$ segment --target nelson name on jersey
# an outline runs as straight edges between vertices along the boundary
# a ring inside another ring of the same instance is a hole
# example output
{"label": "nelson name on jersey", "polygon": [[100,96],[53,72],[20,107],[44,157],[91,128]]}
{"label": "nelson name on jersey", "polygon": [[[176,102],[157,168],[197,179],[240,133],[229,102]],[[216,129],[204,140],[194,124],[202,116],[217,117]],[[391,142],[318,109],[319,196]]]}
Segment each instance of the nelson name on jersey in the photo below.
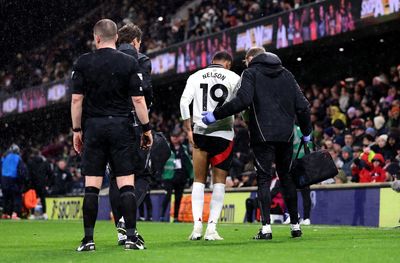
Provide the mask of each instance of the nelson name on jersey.
{"label": "nelson name on jersey", "polygon": [[211,78],[215,78],[219,79],[223,81],[225,80],[226,76],[218,72],[208,72],[202,75],[203,79]]}

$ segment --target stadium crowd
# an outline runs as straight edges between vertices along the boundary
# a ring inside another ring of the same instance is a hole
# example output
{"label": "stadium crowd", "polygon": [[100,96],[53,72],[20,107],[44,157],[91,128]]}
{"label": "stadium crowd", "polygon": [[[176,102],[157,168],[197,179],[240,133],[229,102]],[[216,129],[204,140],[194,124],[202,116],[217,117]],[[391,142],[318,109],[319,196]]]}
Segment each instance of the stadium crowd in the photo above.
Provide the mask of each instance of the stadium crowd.
{"label": "stadium crowd", "polygon": [[[390,68],[390,73],[373,77],[371,81],[347,79],[346,81],[339,81],[331,87],[321,87],[314,85],[303,87],[306,95],[311,104],[312,120],[314,128],[313,137],[317,146],[328,149],[339,170],[338,176],[333,180],[323,183],[376,182],[392,181],[400,174],[400,66]],[[51,173],[46,178],[46,189],[49,194],[61,194],[80,193],[83,189],[83,179],[80,173],[80,159],[73,150],[72,144],[71,133],[54,134],[51,138],[45,130],[28,141],[25,136],[14,137],[14,143],[21,146],[23,160],[27,165],[39,156],[46,159],[51,168]],[[252,153],[248,147],[249,139],[246,123],[238,116],[235,120],[235,133],[234,156],[227,183],[227,187],[240,187],[256,185]],[[167,116],[160,112],[154,111],[151,115],[151,122],[154,130],[164,133],[168,139],[171,133],[179,133],[180,141],[190,149],[186,135],[183,131],[182,124],[178,113]],[[28,188],[32,179],[28,176],[25,183]],[[6,155],[7,151],[3,148],[2,156]],[[65,171],[66,175],[60,175],[60,171]]]}
{"label": "stadium crowd", "polygon": [[240,25],[255,19],[299,7],[305,3],[312,2],[312,0],[245,0],[239,1],[203,0],[194,8],[189,8],[186,16],[182,17],[176,16],[172,10],[178,10],[186,1],[174,1],[170,0],[156,1],[152,0],[143,1],[114,0],[110,1],[100,1],[97,7],[84,16],[65,31],[57,35],[50,41],[32,50],[18,52],[10,64],[0,66],[0,97],[5,96],[19,90],[33,86],[44,84],[65,79],[69,73],[73,62],[80,54],[92,50],[94,45],[91,35],[91,25],[100,18],[107,17],[119,22],[119,26],[134,21],[143,31],[142,52],[149,53],[186,40]]}

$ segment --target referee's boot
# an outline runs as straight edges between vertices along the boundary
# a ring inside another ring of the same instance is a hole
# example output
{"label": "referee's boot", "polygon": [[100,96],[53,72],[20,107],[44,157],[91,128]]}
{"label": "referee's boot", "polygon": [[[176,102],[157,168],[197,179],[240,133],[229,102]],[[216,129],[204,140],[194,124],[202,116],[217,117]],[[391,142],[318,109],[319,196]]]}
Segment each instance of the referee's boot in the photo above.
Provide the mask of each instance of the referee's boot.
{"label": "referee's boot", "polygon": [[138,242],[142,243],[144,245],[145,242],[143,237],[139,234],[137,230],[135,230],[135,235],[138,240]]}
{"label": "referee's boot", "polygon": [[127,238],[124,245],[124,249],[127,250],[142,250],[146,249],[143,243],[136,237],[135,237],[131,239],[129,238]]}
{"label": "referee's boot", "polygon": [[263,233],[262,229],[260,229],[258,233],[252,238],[255,240],[271,240],[272,238],[272,233]]}
{"label": "referee's boot", "polygon": [[300,224],[298,223],[296,224],[291,224],[291,234],[292,238],[300,238],[302,236],[302,232],[300,226]]}
{"label": "referee's boot", "polygon": [[118,241],[118,245],[124,245],[127,238],[126,234],[125,223],[121,221],[120,220],[117,224],[117,229]]}
{"label": "referee's boot", "polygon": [[75,250],[78,252],[95,251],[95,244],[93,240],[86,240],[84,237],[81,242],[81,245]]}

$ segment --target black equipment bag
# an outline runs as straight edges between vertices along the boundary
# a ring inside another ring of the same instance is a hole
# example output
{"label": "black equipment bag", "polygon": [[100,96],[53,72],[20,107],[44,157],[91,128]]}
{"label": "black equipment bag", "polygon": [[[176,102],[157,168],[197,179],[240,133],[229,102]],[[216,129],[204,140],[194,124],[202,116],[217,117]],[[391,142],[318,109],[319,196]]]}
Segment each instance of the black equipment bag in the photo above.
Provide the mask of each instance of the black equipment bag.
{"label": "black equipment bag", "polygon": [[[290,173],[294,182],[295,182],[297,188],[301,189],[307,186],[314,184],[319,183],[327,179],[332,178],[338,174],[338,170],[331,156],[327,150],[320,150],[311,152],[306,143],[302,140],[297,152],[296,157],[293,161],[291,166]],[[297,158],[302,147],[304,147],[304,157],[300,159]]]}
{"label": "black equipment bag", "polygon": [[151,173],[156,181],[161,181],[161,179],[164,167],[167,161],[171,155],[171,149],[165,136],[160,132],[153,132],[153,144],[150,150],[150,152],[146,159],[146,168],[150,169]]}

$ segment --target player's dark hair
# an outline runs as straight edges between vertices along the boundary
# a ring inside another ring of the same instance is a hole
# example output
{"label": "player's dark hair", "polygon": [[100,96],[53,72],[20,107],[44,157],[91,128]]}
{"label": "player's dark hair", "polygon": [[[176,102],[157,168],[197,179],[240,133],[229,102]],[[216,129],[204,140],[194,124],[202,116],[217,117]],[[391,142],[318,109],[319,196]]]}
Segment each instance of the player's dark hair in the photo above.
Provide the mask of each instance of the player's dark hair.
{"label": "player's dark hair", "polygon": [[100,37],[103,41],[107,41],[112,39],[116,36],[117,32],[117,25],[112,20],[108,19],[101,19],[103,20],[99,20],[95,25],[93,29],[94,34]]}
{"label": "player's dark hair", "polygon": [[132,24],[126,24],[118,30],[118,44],[129,43],[131,43],[134,39],[138,39],[138,41],[140,41],[142,37],[142,32],[140,28],[136,25]]}
{"label": "player's dark hair", "polygon": [[215,53],[212,59],[212,61],[228,61],[232,63],[233,61],[233,59],[231,55],[226,51],[220,51],[216,53]]}

